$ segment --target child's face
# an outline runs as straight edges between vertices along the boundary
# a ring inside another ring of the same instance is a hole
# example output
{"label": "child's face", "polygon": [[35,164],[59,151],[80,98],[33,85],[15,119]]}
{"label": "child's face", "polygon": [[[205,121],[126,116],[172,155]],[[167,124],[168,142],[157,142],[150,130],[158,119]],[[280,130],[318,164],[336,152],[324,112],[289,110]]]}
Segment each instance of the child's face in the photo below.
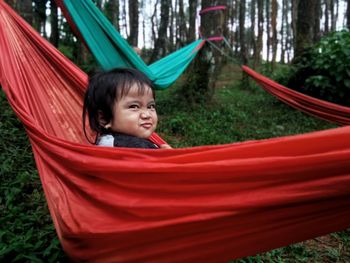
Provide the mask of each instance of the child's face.
{"label": "child's face", "polygon": [[155,131],[157,124],[158,119],[155,107],[155,102],[153,97],[151,88],[146,85],[144,94],[140,94],[138,87],[135,83],[130,89],[128,94],[118,99],[114,105],[113,119],[111,121],[111,129],[112,131],[130,135],[145,139],[149,138],[151,134]]}

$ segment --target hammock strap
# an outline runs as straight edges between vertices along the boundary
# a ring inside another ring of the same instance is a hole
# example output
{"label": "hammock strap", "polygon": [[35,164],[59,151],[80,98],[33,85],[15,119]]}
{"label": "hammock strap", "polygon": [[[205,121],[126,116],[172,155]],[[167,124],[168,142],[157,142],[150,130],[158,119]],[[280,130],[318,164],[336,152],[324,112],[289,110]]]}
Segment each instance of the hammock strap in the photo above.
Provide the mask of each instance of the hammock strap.
{"label": "hammock strap", "polygon": [[220,5],[218,6],[213,6],[200,10],[199,15],[201,15],[208,12],[220,10],[225,10],[226,8],[226,6],[224,5]]}
{"label": "hammock strap", "polygon": [[213,42],[217,41],[224,41],[228,48],[231,52],[232,54],[233,50],[227,39],[223,36],[222,36],[220,40],[219,39],[219,37],[215,37],[205,38],[206,41],[215,49],[220,52],[220,54],[228,59],[232,62],[237,65],[242,66],[242,63],[241,63],[231,55],[226,52],[215,43]]}

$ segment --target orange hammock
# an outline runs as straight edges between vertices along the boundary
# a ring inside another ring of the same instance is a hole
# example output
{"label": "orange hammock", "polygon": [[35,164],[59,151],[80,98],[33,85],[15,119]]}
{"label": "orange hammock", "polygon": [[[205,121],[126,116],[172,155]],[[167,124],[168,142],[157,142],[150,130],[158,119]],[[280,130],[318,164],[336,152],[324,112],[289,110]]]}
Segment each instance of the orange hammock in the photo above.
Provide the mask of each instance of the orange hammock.
{"label": "orange hammock", "polygon": [[86,260],[93,262],[221,262],[253,254],[349,227],[350,223],[350,127],[346,127],[295,136],[232,144],[168,150],[129,149],[98,147],[86,144],[81,129],[81,112],[83,91],[87,80],[86,75],[42,38],[0,0],[0,82],[14,111],[24,124],[29,137],[48,204],[59,238],[65,251],[73,261]]}
{"label": "orange hammock", "polygon": [[309,96],[283,86],[264,76],[258,73],[246,66],[242,66],[242,69],[258,83],[262,87],[268,92],[275,96],[282,101],[291,106],[306,113],[314,116],[337,124],[344,125],[350,125],[350,108],[332,103]]}

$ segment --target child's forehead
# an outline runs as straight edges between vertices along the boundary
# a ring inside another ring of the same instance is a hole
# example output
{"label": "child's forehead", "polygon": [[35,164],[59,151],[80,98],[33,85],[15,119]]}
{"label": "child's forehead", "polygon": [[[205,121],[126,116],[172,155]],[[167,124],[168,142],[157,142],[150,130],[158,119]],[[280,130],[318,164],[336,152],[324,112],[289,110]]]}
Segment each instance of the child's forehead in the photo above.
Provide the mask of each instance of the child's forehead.
{"label": "child's forehead", "polygon": [[154,94],[152,89],[149,85],[144,83],[134,82],[135,83],[131,83],[124,85],[121,89],[117,89],[118,96],[117,96],[119,99],[127,96],[131,96],[135,97],[142,96],[146,94],[148,95],[149,93],[153,98],[153,94]]}

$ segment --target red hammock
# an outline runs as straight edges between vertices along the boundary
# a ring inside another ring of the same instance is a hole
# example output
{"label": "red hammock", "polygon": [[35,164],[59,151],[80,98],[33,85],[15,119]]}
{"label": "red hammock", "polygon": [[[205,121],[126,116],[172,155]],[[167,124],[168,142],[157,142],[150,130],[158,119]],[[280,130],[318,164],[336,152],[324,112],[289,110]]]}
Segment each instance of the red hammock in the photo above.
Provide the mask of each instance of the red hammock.
{"label": "red hammock", "polygon": [[242,69],[250,76],[268,92],[275,96],[282,101],[293,107],[306,113],[314,116],[337,124],[344,125],[350,125],[350,108],[348,107],[342,106],[322,100],[309,96],[288,88],[283,86],[264,76],[258,73],[246,66],[242,66]]}
{"label": "red hammock", "polygon": [[59,238],[66,253],[74,260],[87,260],[93,262],[200,262],[222,262],[268,250],[306,239],[350,227],[350,127],[346,127],[296,136],[232,144],[169,150],[128,149],[99,147],[86,144],[81,129],[81,107],[86,75],[37,34],[4,3],[0,0],[0,82],[14,111],[24,124],[29,137],[48,204]]}

